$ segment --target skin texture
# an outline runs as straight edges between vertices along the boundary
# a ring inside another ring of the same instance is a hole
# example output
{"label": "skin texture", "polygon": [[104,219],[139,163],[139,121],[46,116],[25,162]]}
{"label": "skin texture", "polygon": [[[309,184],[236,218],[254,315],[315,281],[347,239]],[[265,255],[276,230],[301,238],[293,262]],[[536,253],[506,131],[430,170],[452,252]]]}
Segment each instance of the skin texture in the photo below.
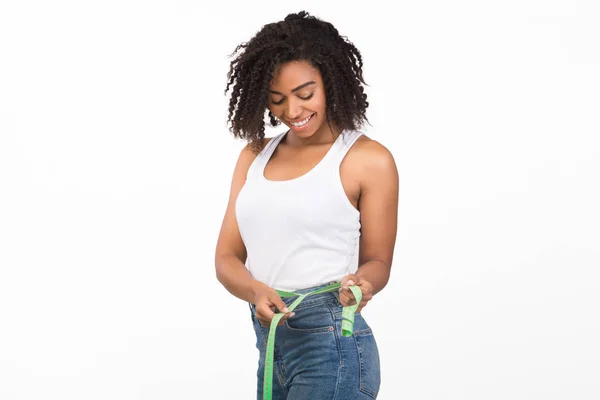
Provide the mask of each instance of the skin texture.
{"label": "skin texture", "polygon": [[[291,61],[279,67],[271,83],[269,91],[269,111],[280,121],[293,131],[294,135],[287,136],[288,144],[294,147],[300,147],[315,144],[326,144],[331,142],[333,133],[326,121],[326,96],[323,82],[319,71],[309,63],[305,61]],[[291,121],[297,122],[304,119],[312,114],[311,128],[295,132]]]}
{"label": "skin texture", "polygon": [[[343,305],[351,305],[355,303],[354,295],[346,286],[354,284],[360,287],[363,297],[358,311],[362,310],[373,297],[385,287],[389,279],[396,236],[399,180],[396,164],[390,152],[378,142],[362,135],[349,151],[339,167],[343,187],[350,203],[361,212],[361,233],[359,249],[359,268],[357,272],[343,278],[340,300]],[[282,94],[269,94],[270,101],[283,102],[279,105],[269,104],[270,111],[289,127],[289,119],[302,118],[316,112],[311,129],[298,133],[291,130],[277,148],[265,169],[265,178],[272,180],[283,180],[292,179],[302,175],[314,167],[329,149],[336,137],[325,121],[324,113],[326,100],[319,72],[306,61],[286,63],[280,67],[272,82],[271,89]],[[262,325],[268,326],[276,310],[288,311],[274,289],[252,278],[244,265],[247,255],[235,218],[234,207],[237,196],[245,181],[248,168],[256,156],[247,145],[241,152],[232,179],[230,198],[217,244],[216,255],[217,277],[232,294],[256,305],[256,315]],[[291,90],[309,81],[317,82],[296,92]],[[287,314],[280,324],[293,315]],[[271,139],[264,139],[264,145]],[[312,99],[302,100],[311,95]]]}

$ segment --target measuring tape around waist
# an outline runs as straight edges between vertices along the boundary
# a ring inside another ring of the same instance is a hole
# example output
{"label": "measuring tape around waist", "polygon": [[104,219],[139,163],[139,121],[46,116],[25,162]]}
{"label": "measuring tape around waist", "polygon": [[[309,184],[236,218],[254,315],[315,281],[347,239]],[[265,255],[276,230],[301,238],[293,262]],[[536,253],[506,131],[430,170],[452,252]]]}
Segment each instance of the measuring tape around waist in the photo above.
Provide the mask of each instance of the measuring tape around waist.
{"label": "measuring tape around waist", "polygon": [[[270,325],[267,343],[264,367],[263,394],[263,400],[272,400],[272,395],[273,374],[274,356],[275,334],[278,323],[285,313],[277,313],[273,318]],[[354,316],[362,298],[362,291],[356,286],[349,286],[356,300],[356,304],[343,307],[342,316],[342,325],[341,330],[342,336],[347,337],[352,336],[354,321]],[[309,293],[301,294],[276,290],[280,297],[298,297],[288,308],[291,313],[307,296],[323,293],[336,291],[340,288],[341,283],[337,282]]]}

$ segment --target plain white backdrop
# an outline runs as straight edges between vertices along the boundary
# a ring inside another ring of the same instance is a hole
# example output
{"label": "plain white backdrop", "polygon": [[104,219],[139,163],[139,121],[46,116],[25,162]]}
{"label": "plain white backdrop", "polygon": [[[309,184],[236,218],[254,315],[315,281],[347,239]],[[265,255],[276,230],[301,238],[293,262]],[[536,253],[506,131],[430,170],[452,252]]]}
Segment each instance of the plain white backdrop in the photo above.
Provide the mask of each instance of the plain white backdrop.
{"label": "plain white backdrop", "polygon": [[397,243],[390,284],[363,310],[379,342],[382,362],[381,400],[600,399],[600,139],[600,9],[598,2],[557,0],[364,2],[352,1],[254,2],[128,1],[2,1],[0,14],[0,400],[251,399],[255,396],[257,353],[247,304],[230,295],[215,279],[213,255],[235,162],[244,143],[233,138],[226,128],[227,100],[223,93],[230,59],[226,56],[265,25],[302,9],[331,22],[362,51],[369,104],[367,134],[393,151],[400,174],[400,207]]}

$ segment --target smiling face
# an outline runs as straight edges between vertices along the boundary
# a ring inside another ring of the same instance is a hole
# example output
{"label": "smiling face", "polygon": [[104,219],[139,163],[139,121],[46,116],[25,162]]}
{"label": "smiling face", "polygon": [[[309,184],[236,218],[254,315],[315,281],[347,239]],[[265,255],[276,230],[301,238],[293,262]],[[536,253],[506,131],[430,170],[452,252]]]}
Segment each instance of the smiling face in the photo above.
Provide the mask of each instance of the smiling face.
{"label": "smiling face", "polygon": [[293,61],[282,64],[275,73],[269,89],[269,109],[281,122],[289,127],[299,137],[304,138],[332,134],[326,122],[326,99],[324,86],[320,72],[306,61]]}

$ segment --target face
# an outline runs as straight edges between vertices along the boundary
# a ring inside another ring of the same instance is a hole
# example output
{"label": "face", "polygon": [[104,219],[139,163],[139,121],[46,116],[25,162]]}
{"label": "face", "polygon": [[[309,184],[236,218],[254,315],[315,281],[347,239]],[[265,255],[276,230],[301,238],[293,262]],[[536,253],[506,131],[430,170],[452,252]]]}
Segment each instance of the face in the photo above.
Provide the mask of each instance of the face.
{"label": "face", "polygon": [[281,65],[274,75],[269,91],[269,110],[284,124],[294,131],[297,136],[307,138],[312,136],[331,133],[326,122],[326,99],[324,86],[320,72],[306,61],[293,61]]}

